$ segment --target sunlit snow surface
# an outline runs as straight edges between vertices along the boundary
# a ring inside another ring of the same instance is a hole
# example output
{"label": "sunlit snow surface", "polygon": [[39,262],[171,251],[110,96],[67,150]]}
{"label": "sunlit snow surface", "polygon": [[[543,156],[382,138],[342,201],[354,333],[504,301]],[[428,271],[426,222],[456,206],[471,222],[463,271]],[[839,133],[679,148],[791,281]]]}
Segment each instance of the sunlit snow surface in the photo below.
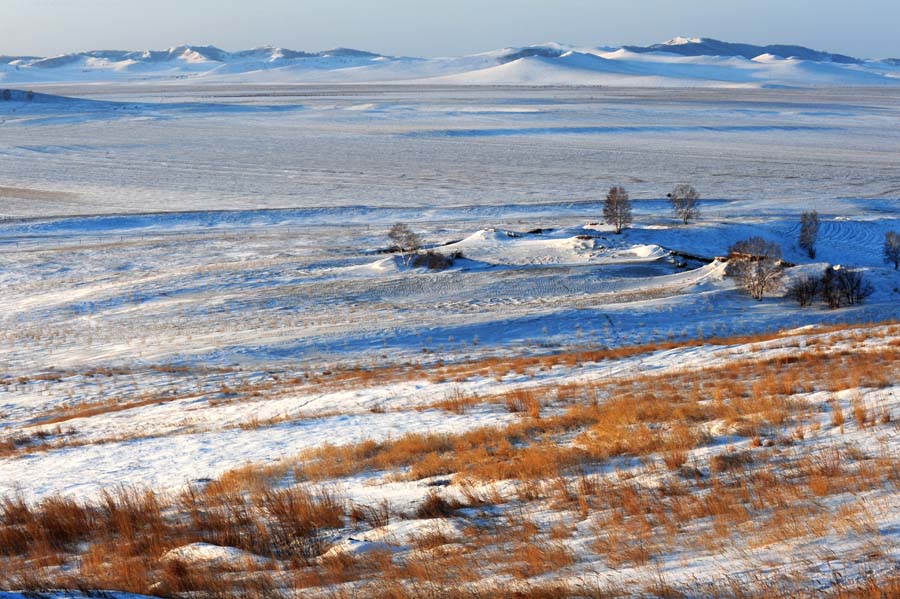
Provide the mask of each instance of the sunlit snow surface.
{"label": "sunlit snow surface", "polygon": [[[413,409],[453,394],[454,384],[415,380],[362,391],[308,391],[262,402],[210,403],[224,385],[348,366],[456,361],[483,355],[550,352],[568,348],[716,336],[833,321],[869,321],[900,317],[900,277],[882,264],[879,252],[885,231],[900,228],[900,92],[889,90],[645,90],[422,87],[162,86],[148,84],[39,87],[36,98],[0,102],[0,370],[0,432],[6,436],[41,429],[41,416],[61,406],[152,392],[177,392],[179,400],[65,423],[64,449],[0,460],[0,495],[19,488],[31,497],[63,492],[85,497],[123,482],[171,489],[249,462],[266,462],[326,442],[351,442],[424,430],[463,430],[511,418],[505,411],[477,410],[458,416]],[[818,308],[802,310],[774,295],[759,304],[737,293],[716,261],[733,241],[756,233],[782,243],[786,259],[813,270],[835,263],[866,268],[878,291],[867,305],[834,312]],[[445,273],[409,268],[387,253],[386,230],[396,221],[407,221],[430,245],[465,256]],[[600,198],[611,184],[625,185],[635,200],[636,226],[618,237],[602,224]],[[692,182],[704,196],[701,221],[684,228],[671,218],[664,194],[679,182]],[[796,244],[799,211],[818,208],[823,221],[817,262],[806,259]],[[234,369],[196,379],[149,367],[172,365]],[[249,419],[285,416],[302,419],[258,430],[239,427]],[[127,367],[136,373],[107,379],[82,374],[93,367]],[[67,373],[60,384],[13,382],[55,370]],[[495,380],[472,382],[473,392],[502,388]],[[700,364],[716,356],[690,351],[690,358]],[[696,259],[673,258],[674,250]]]}

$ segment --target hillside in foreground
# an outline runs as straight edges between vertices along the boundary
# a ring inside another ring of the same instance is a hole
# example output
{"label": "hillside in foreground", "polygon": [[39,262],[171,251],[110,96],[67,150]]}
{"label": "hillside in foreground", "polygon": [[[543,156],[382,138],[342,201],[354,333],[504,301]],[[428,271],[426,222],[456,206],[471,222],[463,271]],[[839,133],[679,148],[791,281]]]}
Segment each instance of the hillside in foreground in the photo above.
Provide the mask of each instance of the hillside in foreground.
{"label": "hillside in foreground", "polygon": [[[795,330],[751,337],[567,352],[541,357],[508,357],[425,368],[348,373],[305,382],[313,388],[371,398],[405,385],[441,385],[449,391],[441,397],[406,406],[386,400],[368,409],[400,419],[460,421],[467,417],[486,417],[479,427],[438,432],[410,432],[376,441],[327,443],[269,464],[249,464],[210,480],[194,481],[178,493],[139,487],[115,487],[88,501],[52,495],[35,504],[9,495],[0,508],[1,586],[18,589],[112,589],[163,596],[425,597],[619,597],[636,596],[797,597],[888,597],[898,592],[898,420],[900,408],[900,326],[891,323]],[[231,390],[221,401],[236,406],[291,383],[275,380]],[[114,404],[80,413],[58,412],[59,427],[117,417],[121,409]],[[277,419],[242,422],[240,428],[271,433],[301,423]],[[350,406],[298,418],[356,418]]]}

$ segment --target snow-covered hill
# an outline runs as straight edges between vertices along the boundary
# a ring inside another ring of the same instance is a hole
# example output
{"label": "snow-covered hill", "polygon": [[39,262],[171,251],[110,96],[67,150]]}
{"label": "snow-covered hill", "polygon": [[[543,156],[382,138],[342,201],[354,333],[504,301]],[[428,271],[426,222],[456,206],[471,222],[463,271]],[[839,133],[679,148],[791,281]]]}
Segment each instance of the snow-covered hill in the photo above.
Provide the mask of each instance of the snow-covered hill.
{"label": "snow-covered hill", "polygon": [[867,60],[790,45],[759,46],[724,42],[705,38],[676,38],[663,44],[617,48],[595,47],[581,48],[554,43],[510,48],[468,56],[429,59],[387,56],[370,52],[341,48],[318,52],[306,52],[268,46],[233,53],[211,46],[183,45],[160,51],[91,51],[51,57],[0,56],[0,84],[19,87],[44,83],[111,81],[179,81],[249,83],[331,83],[417,82],[460,85],[567,85],[730,87],[792,86],[801,87],[834,86],[875,86],[900,84],[900,64],[895,60]]}

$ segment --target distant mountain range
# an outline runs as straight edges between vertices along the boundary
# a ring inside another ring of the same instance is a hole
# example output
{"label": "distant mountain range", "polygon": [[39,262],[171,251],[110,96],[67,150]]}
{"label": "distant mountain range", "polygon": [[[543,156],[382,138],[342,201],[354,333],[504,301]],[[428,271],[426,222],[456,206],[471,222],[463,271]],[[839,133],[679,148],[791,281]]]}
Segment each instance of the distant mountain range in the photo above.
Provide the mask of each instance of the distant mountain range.
{"label": "distant mountain range", "polygon": [[863,64],[863,60],[849,56],[810,49],[802,46],[781,44],[762,46],[747,44],[725,42],[709,38],[676,38],[662,44],[655,44],[647,47],[633,46],[624,46],[626,50],[639,53],[663,52],[678,54],[684,56],[723,56],[740,57],[751,59],[767,54],[781,57],[820,62],[829,62],[845,64]]}
{"label": "distant mountain range", "polygon": [[199,82],[311,83],[355,83],[378,82],[492,85],[741,86],[900,85],[900,59],[868,60],[791,45],[756,45],[725,42],[707,38],[677,38],[661,44],[615,48],[583,48],[554,43],[505,49],[468,56],[430,59],[388,56],[344,47],[315,53],[267,46],[232,53],[213,46],[185,45],[159,51],[89,51],[50,57],[20,56],[0,56],[0,84],[21,85],[64,82],[174,80],[190,79]]}
{"label": "distant mountain range", "polygon": [[255,59],[266,60],[289,60],[318,57],[322,58],[339,57],[365,57],[372,58],[379,55],[369,52],[343,48],[313,53],[273,47],[261,47],[238,52],[228,52],[214,46],[201,46],[183,45],[160,51],[131,51],[99,50],[68,54],[48,58],[23,56],[0,56],[0,64],[8,64],[33,68],[53,68],[64,67],[85,62],[99,65],[100,61],[112,64],[132,64],[136,63],[155,64],[178,62],[198,63],[205,62],[213,62],[224,63],[237,60]]}

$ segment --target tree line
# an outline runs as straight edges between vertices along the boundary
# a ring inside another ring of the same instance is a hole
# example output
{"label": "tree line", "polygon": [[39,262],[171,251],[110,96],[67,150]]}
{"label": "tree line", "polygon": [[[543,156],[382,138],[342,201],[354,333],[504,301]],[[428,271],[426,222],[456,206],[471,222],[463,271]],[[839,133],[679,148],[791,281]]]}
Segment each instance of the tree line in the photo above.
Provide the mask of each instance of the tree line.
{"label": "tree line", "polygon": [[[619,234],[633,222],[633,215],[632,204],[628,193],[623,186],[612,186],[605,197],[603,208],[603,215],[606,223],[614,227],[615,233]],[[700,195],[693,186],[686,184],[679,184],[667,196],[670,202],[673,215],[686,225],[693,220],[697,220],[700,216]]]}
{"label": "tree line", "polygon": [[[754,299],[761,300],[781,279],[785,267],[780,244],[758,236],[753,236],[734,243],[729,249],[726,274],[734,278],[739,286]],[[818,298],[831,308],[860,304],[873,293],[874,288],[857,269],[828,266],[821,277],[802,276],[791,283],[787,290],[787,296],[795,300],[802,306],[808,306]],[[396,223],[387,234],[393,244],[392,250],[400,253],[403,265],[425,266],[431,269],[447,269],[459,255],[446,257],[431,250],[421,255],[422,238],[403,223]],[[603,203],[603,219],[619,235],[633,223],[633,209],[629,194],[623,186],[615,185],[608,190]],[[667,195],[673,216],[686,225],[700,218],[700,194],[691,184],[678,184]],[[817,210],[803,212],[800,216],[797,244],[811,259],[815,259],[821,222]],[[885,236],[883,251],[884,261],[900,271],[900,232],[888,231]]]}
{"label": "tree line", "polygon": [[[730,247],[728,274],[736,279],[739,286],[755,299],[761,300],[780,278],[783,268],[782,254],[780,244],[755,236],[737,242]],[[804,278],[793,284],[787,293],[803,306],[808,305],[817,297],[821,297],[830,308],[861,303],[874,292],[859,270],[828,267],[821,279]],[[603,206],[604,221],[619,234],[633,223],[632,204],[627,190],[621,186],[612,186],[606,195]],[[673,215],[686,225],[700,217],[700,195],[692,185],[679,184],[668,195]],[[797,245],[812,259],[816,259],[820,220],[818,212],[814,210],[801,213]],[[888,231],[885,236],[882,254],[885,262],[900,271],[900,232]]]}

